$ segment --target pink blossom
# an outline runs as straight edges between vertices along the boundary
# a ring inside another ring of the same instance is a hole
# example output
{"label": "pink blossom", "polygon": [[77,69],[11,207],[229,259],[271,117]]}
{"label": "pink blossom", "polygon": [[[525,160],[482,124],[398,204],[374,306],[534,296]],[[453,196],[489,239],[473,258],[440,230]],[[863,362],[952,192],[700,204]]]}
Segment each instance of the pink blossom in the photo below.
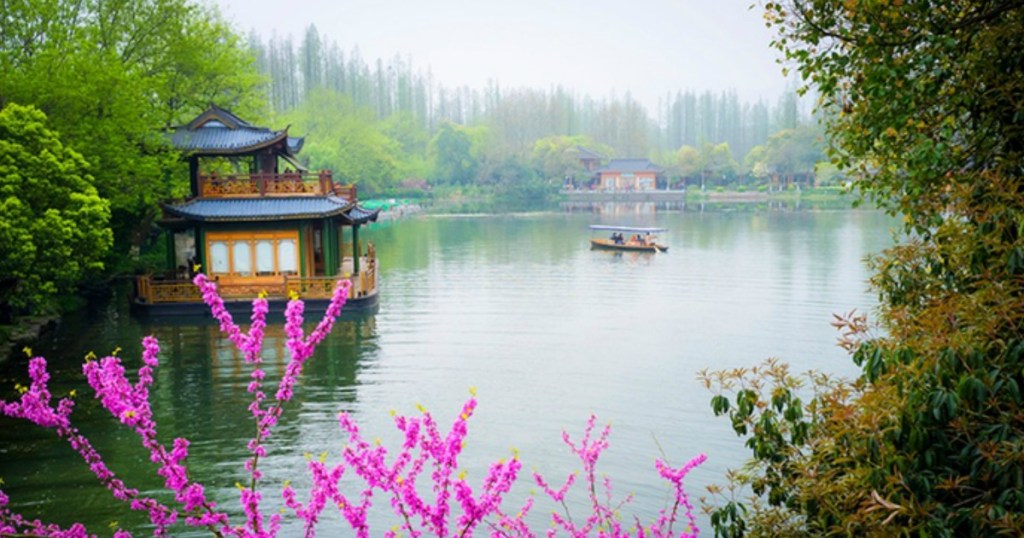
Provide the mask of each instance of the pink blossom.
{"label": "pink blossom", "polygon": [[[294,389],[305,363],[332,328],[349,292],[350,281],[339,281],[322,320],[308,336],[303,331],[304,304],[296,299],[287,304],[285,330],[290,359],[271,401],[263,390],[262,347],[268,304],[264,298],[255,299],[247,333],[234,323],[215,287],[203,274],[194,280],[226,335],[244,355],[252,370],[247,388],[253,399],[248,407],[257,431],[247,444],[250,457],[243,463],[250,485],[239,487],[245,522],[236,526],[207,498],[205,486],[191,478],[187,465],[190,441],[176,437],[169,448],[159,442],[149,398],[161,348],[153,336],[143,339],[142,363],[132,384],[119,357],[110,356],[84,364],[83,371],[100,404],[139,438],[177,504],[173,509],[126,486],[107,466],[91,444],[70,423],[74,402],[69,398],[54,399],[47,387],[49,376],[44,359],[36,357],[29,362],[30,385],[15,402],[0,401],[0,413],[53,430],[82,456],[88,467],[114,497],[149,515],[155,536],[168,536],[170,527],[183,520],[186,525],[207,529],[217,536],[275,537],[281,529],[282,515],[262,513],[259,462],[267,457],[265,442],[282,415],[283,406],[294,397]],[[482,524],[495,536],[536,537],[526,519],[535,502],[529,496],[514,515],[501,508],[523,465],[517,456],[492,463],[482,481],[473,484],[459,469],[459,461],[477,403],[472,397],[464,405],[444,434],[433,416],[425,410],[418,416],[395,416],[394,425],[403,435],[402,444],[393,455],[381,444],[366,442],[355,420],[343,412],[338,423],[347,440],[337,464],[311,459],[308,465],[312,483],[304,502],[289,483],[280,492],[285,505],[303,524],[305,536],[315,536],[323,511],[334,506],[358,538],[372,536],[368,516],[376,494],[384,496],[398,524],[383,536],[471,536]],[[648,526],[623,527],[617,512],[633,497],[615,503],[610,478],[598,485],[596,467],[602,452],[608,448],[609,426],[595,435],[596,417],[591,415],[578,442],[563,432],[563,441],[580,462],[589,505],[587,516],[574,520],[565,499],[577,482],[577,473],[569,474],[556,491],[538,472],[533,477],[544,493],[564,509],[553,513],[545,536],[556,536],[561,532],[573,537],[676,537],[672,525],[684,518],[687,526],[678,537],[693,537],[699,533],[683,483],[688,473],[707,459],[702,453],[677,469],[657,459],[654,470],[674,488],[674,504]],[[23,535],[79,538],[90,536],[80,523],[64,528],[24,518],[8,509],[9,497],[0,489],[0,535]],[[340,490],[341,479],[350,473],[366,484],[362,490],[351,494]],[[128,531],[117,529],[116,538],[131,537]]]}

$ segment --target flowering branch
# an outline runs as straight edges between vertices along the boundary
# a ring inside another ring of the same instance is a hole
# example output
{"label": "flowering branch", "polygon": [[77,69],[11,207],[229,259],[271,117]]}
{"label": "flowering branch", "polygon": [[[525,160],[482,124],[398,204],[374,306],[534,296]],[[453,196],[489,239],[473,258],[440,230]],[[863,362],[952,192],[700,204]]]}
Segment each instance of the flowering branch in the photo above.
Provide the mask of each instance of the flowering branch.
{"label": "flowering branch", "polygon": [[[341,462],[330,467],[326,462],[327,453],[307,464],[313,481],[304,504],[288,481],[282,487],[283,502],[303,524],[305,537],[314,537],[323,509],[333,504],[359,538],[371,537],[367,515],[376,493],[385,494],[400,524],[383,534],[393,538],[401,531],[415,538],[429,534],[444,538],[470,536],[483,525],[496,537],[536,537],[526,519],[535,502],[530,496],[514,516],[503,511],[502,504],[523,467],[517,455],[492,463],[479,487],[475,490],[457,466],[477,403],[473,396],[464,405],[447,433],[442,434],[434,417],[422,407],[419,416],[394,416],[394,425],[403,435],[403,443],[390,463],[386,447],[366,441],[352,417],[342,412],[338,424],[349,440],[341,452]],[[155,337],[145,337],[137,383],[131,384],[117,355],[87,361],[82,370],[103,407],[138,435],[180,507],[186,525],[208,529],[215,536],[273,538],[281,529],[282,514],[272,514],[265,522],[261,509],[259,461],[267,456],[264,444],[282,416],[283,405],[294,397],[294,388],[306,362],[331,329],[347,298],[351,283],[339,280],[322,320],[308,336],[302,331],[304,303],[295,297],[287,304],[285,330],[290,359],[270,405],[263,389],[262,346],[269,302],[262,296],[254,300],[249,332],[243,332],[233,321],[213,283],[200,273],[194,280],[222,330],[253,367],[247,391],[254,396],[249,408],[257,430],[248,443],[250,456],[244,464],[250,478],[249,487],[239,486],[246,522],[238,527],[206,497],[204,486],[190,478],[186,464],[189,440],[176,437],[170,449],[158,441],[155,421],[149,399],[160,349]],[[604,500],[598,494],[596,466],[601,453],[608,448],[609,425],[594,437],[596,417],[590,416],[578,445],[564,432],[563,441],[581,462],[591,513],[579,527],[572,519],[566,499],[578,476],[571,473],[556,491],[538,472],[533,477],[545,494],[561,506],[565,514],[551,513],[554,526],[545,533],[552,538],[561,530],[574,538],[591,537],[675,537],[673,529],[681,510],[688,526],[678,537],[693,538],[699,533],[683,483],[685,476],[707,458],[701,454],[677,470],[660,460],[654,463],[659,475],[674,486],[675,499],[671,509],[662,509],[656,522],[646,528],[637,520],[634,533],[624,529],[616,513],[632,496],[613,506],[611,480],[603,480]],[[29,364],[30,387],[20,387],[21,397],[15,402],[0,401],[0,414],[26,420],[55,431],[81,455],[102,484],[134,510],[147,511],[156,537],[168,536],[169,528],[178,521],[179,512],[128,487],[110,471],[90,443],[69,423],[74,401],[63,397],[54,407],[47,385],[49,378],[45,359],[37,356]],[[8,509],[9,497],[0,489],[0,536],[90,537],[81,523],[65,529],[21,516]],[[339,488],[340,480],[349,471],[365,483],[365,488],[352,499]],[[425,476],[432,494],[426,499],[417,483]],[[128,531],[118,530],[114,538],[130,538]]]}

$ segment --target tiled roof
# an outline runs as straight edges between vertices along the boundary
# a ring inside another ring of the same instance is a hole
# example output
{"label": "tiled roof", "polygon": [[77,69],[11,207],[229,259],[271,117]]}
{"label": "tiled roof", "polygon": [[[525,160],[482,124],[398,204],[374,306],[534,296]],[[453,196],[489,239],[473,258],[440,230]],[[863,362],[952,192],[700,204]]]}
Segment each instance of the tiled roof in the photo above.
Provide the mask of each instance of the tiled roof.
{"label": "tiled roof", "polygon": [[188,152],[216,152],[239,153],[260,148],[288,137],[285,132],[275,132],[268,129],[254,128],[229,129],[218,122],[209,122],[195,131],[190,131],[184,128],[179,128],[174,131],[171,137],[171,142],[177,149]]}
{"label": "tiled roof", "polygon": [[258,128],[237,116],[229,110],[211,104],[210,107],[190,122],[186,127],[191,130],[193,130],[212,120],[215,120],[222,124],[232,129],[241,127],[246,128]]}
{"label": "tiled roof", "polygon": [[347,215],[347,216],[352,223],[359,224],[363,224],[369,222],[375,222],[381,210],[380,208],[372,210],[357,206],[351,209]]}
{"label": "tiled roof", "polygon": [[661,173],[663,169],[655,165],[648,159],[611,159],[608,164],[595,170],[595,172],[621,172],[625,173],[646,172],[650,172]]}
{"label": "tiled roof", "polygon": [[379,210],[371,211],[359,207],[343,198],[332,196],[314,197],[225,199],[195,199],[181,204],[164,206],[169,213],[188,220],[212,222],[266,221],[292,220],[344,216],[350,222],[359,224],[376,220]]}
{"label": "tiled roof", "polygon": [[582,146],[577,146],[578,155],[580,160],[603,160],[605,157]]}
{"label": "tiled roof", "polygon": [[190,220],[205,221],[245,221],[290,220],[309,218],[322,218],[342,214],[355,205],[344,199],[332,196],[314,197],[221,199],[196,199],[177,205],[164,206],[170,213]]}
{"label": "tiled roof", "polygon": [[295,154],[302,148],[303,138],[288,137],[287,130],[275,131],[268,128],[255,126],[239,118],[229,111],[215,106],[212,106],[187,124],[176,127],[170,134],[171,144],[179,150],[192,153],[218,155],[229,155],[247,153],[284,141],[286,153]]}

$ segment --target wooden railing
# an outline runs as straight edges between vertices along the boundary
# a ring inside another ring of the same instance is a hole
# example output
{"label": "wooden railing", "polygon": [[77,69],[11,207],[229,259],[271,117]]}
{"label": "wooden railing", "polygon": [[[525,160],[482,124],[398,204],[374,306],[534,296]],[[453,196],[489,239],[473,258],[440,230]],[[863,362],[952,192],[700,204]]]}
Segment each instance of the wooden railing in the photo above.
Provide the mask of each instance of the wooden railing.
{"label": "wooden railing", "polygon": [[356,200],[356,185],[338,185],[333,182],[331,171],[326,170],[314,173],[304,172],[237,174],[200,174],[198,179],[199,197],[216,198],[263,197],[327,195],[332,194]]}
{"label": "wooden railing", "polygon": [[[262,283],[246,284],[242,283],[218,284],[218,290],[224,299],[251,299],[264,292],[272,299],[288,298],[293,290],[303,299],[326,299],[332,296],[335,284],[341,276],[304,277],[286,276],[278,283]],[[201,302],[202,298],[196,286],[187,280],[160,280],[147,276],[137,276],[136,283],[137,299],[144,304]],[[357,274],[348,276],[352,282],[349,298],[360,298],[376,292],[378,279],[376,260],[371,258],[361,258],[363,270]]]}
{"label": "wooden railing", "polygon": [[[288,276],[285,280],[285,290],[288,295],[295,291],[301,298],[330,298],[333,294],[335,284],[340,277],[304,277]],[[348,275],[352,283],[348,298],[359,298],[375,292],[377,287],[377,274],[375,261],[365,258],[361,258],[365,269],[356,275]]]}
{"label": "wooden railing", "polygon": [[163,303],[196,302],[203,300],[198,288],[189,280],[153,280],[151,276],[137,276],[136,285],[138,298],[149,304]]}

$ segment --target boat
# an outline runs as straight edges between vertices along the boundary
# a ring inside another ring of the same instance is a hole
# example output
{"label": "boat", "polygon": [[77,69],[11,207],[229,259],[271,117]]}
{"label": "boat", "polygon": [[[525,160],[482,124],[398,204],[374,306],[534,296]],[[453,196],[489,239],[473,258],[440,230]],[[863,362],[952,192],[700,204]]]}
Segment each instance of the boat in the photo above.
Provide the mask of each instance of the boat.
{"label": "boat", "polygon": [[[656,234],[667,232],[665,228],[638,227],[601,225],[590,225],[591,231],[600,231],[611,232],[612,237],[594,237],[590,239],[591,249],[600,249],[641,252],[667,252],[668,246],[658,243]],[[635,236],[639,236],[640,240],[630,239]],[[613,239],[617,235],[623,239]],[[623,234],[629,234],[629,237],[622,237]]]}

